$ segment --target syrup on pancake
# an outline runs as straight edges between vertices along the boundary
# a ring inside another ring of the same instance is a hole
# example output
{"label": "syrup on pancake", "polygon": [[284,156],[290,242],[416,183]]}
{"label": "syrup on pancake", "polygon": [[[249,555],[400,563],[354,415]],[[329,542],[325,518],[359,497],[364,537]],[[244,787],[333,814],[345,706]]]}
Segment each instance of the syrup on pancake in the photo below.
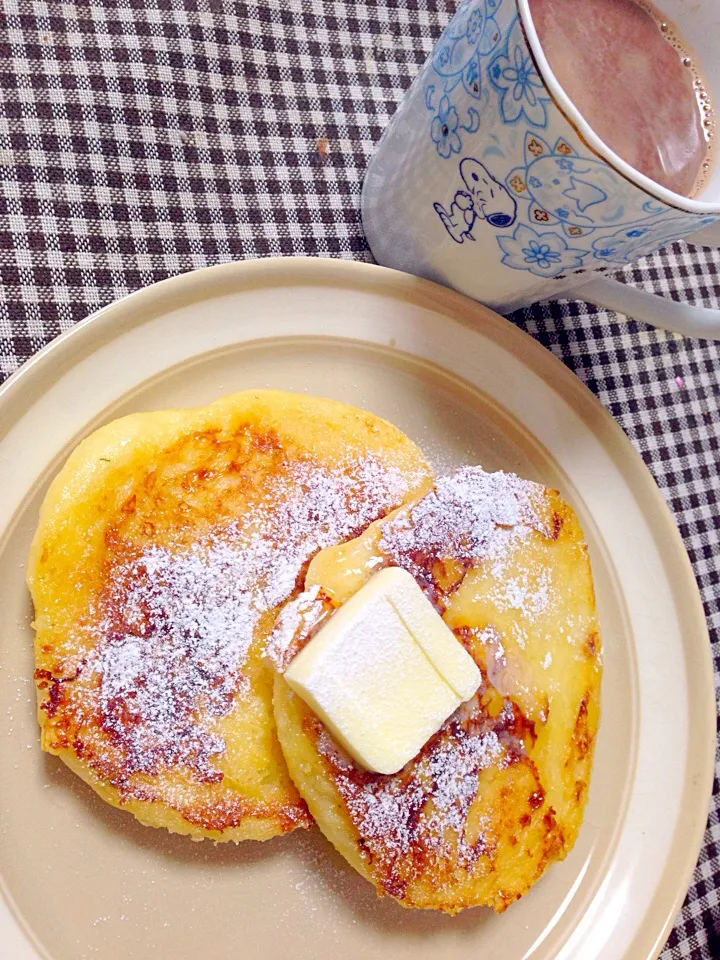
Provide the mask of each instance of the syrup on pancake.
{"label": "syrup on pancake", "polygon": [[[358,540],[325,550],[309,566],[305,592],[286,606],[266,649],[278,668],[274,704],[280,739],[292,777],[324,833],[353,866],[378,888],[405,906],[438,909],[451,913],[480,904],[503,910],[536,882],[550,863],[565,856],[575,841],[586,799],[599,708],[600,648],[589,563],[576,516],[555,492],[505,473],[486,474],[479,468],[465,468],[439,482],[433,492],[372,525]],[[363,771],[335,742],[319,720],[282,680],[282,670],[328,615],[383,565],[400,565],[412,573],[481,668],[483,684],[401,772],[388,777]]]}

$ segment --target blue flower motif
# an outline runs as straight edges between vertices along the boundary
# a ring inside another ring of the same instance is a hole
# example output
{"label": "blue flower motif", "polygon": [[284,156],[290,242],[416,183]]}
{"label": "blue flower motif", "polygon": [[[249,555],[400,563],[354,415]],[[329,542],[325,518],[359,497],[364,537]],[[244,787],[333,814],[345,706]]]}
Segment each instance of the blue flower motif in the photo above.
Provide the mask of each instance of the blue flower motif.
{"label": "blue flower motif", "polygon": [[557,167],[565,171],[570,172],[574,171],[574,165],[573,161],[565,157],[556,160]]}
{"label": "blue flower motif", "polygon": [[479,80],[479,68],[476,60],[472,60],[468,66],[465,75],[465,79],[467,86],[480,81]]}
{"label": "blue flower motif", "polygon": [[479,43],[484,25],[484,19],[482,11],[477,7],[470,15],[467,25],[466,35],[468,43],[472,45]]}
{"label": "blue flower motif", "polygon": [[534,176],[531,176],[528,181],[531,187],[538,188],[542,187],[542,181],[538,178]]}
{"label": "blue flower motif", "polygon": [[530,240],[528,247],[523,247],[522,251],[525,263],[530,264],[535,264],[539,267],[546,270],[555,264],[560,262],[561,257],[559,252],[552,250],[549,244],[545,243],[541,243],[535,240]]}
{"label": "blue flower motif", "polygon": [[454,15],[445,29],[432,54],[432,66],[447,82],[446,91],[450,92],[462,79],[469,63],[478,56],[489,56],[500,40],[500,31],[497,23],[492,15],[497,5],[489,0],[463,0],[458,5]]}
{"label": "blue flower motif", "polygon": [[570,215],[569,211],[565,208],[556,208],[555,213],[559,218],[563,219],[567,219]]}
{"label": "blue flower motif", "polygon": [[453,153],[459,153],[462,146],[461,138],[457,132],[459,121],[457,110],[450,102],[448,96],[443,96],[440,101],[437,114],[433,119],[431,127],[431,137],[435,143],[439,155],[446,159]]}
{"label": "blue flower motif", "polygon": [[547,113],[545,105],[550,99],[538,95],[543,86],[525,41],[519,21],[515,18],[503,51],[494,58],[489,67],[489,73],[491,80],[500,93],[500,112],[505,123],[515,123],[523,116],[534,126],[544,128],[547,124]]}
{"label": "blue flower motif", "polygon": [[697,229],[698,219],[689,214],[668,217],[664,216],[651,223],[623,229],[596,239],[592,244],[593,258],[620,264],[629,263],[675,240],[680,239]]}
{"label": "blue flower motif", "polygon": [[564,237],[552,232],[539,233],[525,225],[519,225],[511,236],[507,235],[498,237],[498,243],[503,253],[502,263],[513,269],[526,270],[535,275],[552,278],[564,272],[580,268],[589,251],[569,247]]}

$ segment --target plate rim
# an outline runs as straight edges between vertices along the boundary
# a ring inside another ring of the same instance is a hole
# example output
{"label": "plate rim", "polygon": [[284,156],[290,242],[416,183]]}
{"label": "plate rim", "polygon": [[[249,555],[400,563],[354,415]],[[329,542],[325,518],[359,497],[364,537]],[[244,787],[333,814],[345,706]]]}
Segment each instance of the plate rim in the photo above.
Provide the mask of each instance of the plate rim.
{"label": "plate rim", "polygon": [[[708,628],[699,588],[683,541],[673,515],[650,471],[622,428],[592,392],[563,362],[534,338],[491,309],[439,284],[391,269],[360,261],[317,257],[272,257],[241,261],[233,261],[178,274],[131,293],[99,309],[65,331],[31,357],[0,386],[0,444],[7,426],[20,419],[35,391],[44,392],[50,375],[51,382],[60,377],[78,349],[87,349],[88,341],[99,340],[119,322],[131,328],[142,325],[144,313],[170,294],[186,303],[204,299],[209,282],[216,297],[222,284],[237,284],[238,274],[245,275],[243,289],[290,284],[371,287],[391,297],[430,306],[472,330],[486,332],[556,391],[589,430],[605,436],[624,452],[624,462],[649,497],[664,540],[683,573],[683,583],[677,585],[694,616],[681,640],[684,650],[691,650],[701,663],[702,689],[694,688],[700,737],[708,733],[704,761],[698,773],[696,821],[684,847],[687,852],[675,877],[680,880],[662,912],[664,921],[647,928],[652,915],[647,910],[626,955],[656,958],[668,936],[687,893],[705,833],[714,775],[716,736],[716,708],[713,664]],[[348,339],[363,340],[349,333]]]}

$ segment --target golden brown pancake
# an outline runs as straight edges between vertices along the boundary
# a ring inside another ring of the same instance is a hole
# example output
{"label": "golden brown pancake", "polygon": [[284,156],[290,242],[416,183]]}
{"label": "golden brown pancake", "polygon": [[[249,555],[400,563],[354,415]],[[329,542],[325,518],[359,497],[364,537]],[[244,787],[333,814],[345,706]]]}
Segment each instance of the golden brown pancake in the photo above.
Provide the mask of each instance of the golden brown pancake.
{"label": "golden brown pancake", "polygon": [[[500,912],[530,889],[552,862],[564,858],[575,842],[586,800],[599,714],[601,653],[590,564],[578,519],[557,492],[503,473],[486,474],[479,468],[466,468],[438,483],[434,491],[378,521],[355,541],[322,551],[309,566],[305,592],[285,607],[266,650],[278,668],[273,702],[279,736],[291,776],[322,831],[357,871],[404,906],[456,912],[471,906],[488,905]],[[381,566],[397,565],[410,571],[481,669],[483,682],[476,696],[457,711],[412,761],[394,776],[366,772],[347,755],[305,703],[286,685],[281,672],[324,621]]]}
{"label": "golden brown pancake", "polygon": [[276,736],[271,703],[272,671],[261,651],[279,605],[297,592],[311,557],[324,547],[347,539],[430,485],[429,471],[417,447],[395,427],[373,415],[337,402],[266,390],[237,393],[203,408],[131,415],[106,425],[80,444],[55,479],[43,503],[29,562],[29,584],[35,606],[36,672],[43,749],[59,756],[107,801],[134,814],[143,823],[214,840],[262,839],[312,823],[307,808],[290,780]]}

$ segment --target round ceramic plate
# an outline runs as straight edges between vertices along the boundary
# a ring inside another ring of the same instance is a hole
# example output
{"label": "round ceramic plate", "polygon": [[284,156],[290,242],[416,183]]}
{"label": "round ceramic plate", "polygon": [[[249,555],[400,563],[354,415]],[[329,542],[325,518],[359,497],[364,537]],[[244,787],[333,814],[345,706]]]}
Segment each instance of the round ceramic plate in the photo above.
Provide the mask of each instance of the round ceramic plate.
{"label": "round ceramic plate", "polygon": [[[42,956],[58,960],[286,958],[457,960],[475,957],[635,960],[656,956],[679,908],[696,859],[707,814],[712,772],[715,716],[709,643],[698,593],[679,535],[651,477],[618,426],[573,375],[534,341],[488,310],[444,288],[385,269],[355,263],[290,259],[230,264],[171,279],[107,307],[38,354],[0,390],[0,712],[4,728],[0,744],[0,942],[13,960]],[[380,900],[314,830],[262,843],[214,846],[146,828],[104,803],[56,759],[40,753],[35,719],[30,601],[24,584],[24,565],[41,498],[72,446],[101,424],[126,412],[205,403],[224,393],[262,385],[329,396],[372,410],[397,424],[421,445],[440,472],[465,462],[508,469],[560,489],[578,512],[590,544],[605,651],[603,715],[585,821],[575,850],[502,916],[481,908],[453,917],[404,910],[391,900]]]}

